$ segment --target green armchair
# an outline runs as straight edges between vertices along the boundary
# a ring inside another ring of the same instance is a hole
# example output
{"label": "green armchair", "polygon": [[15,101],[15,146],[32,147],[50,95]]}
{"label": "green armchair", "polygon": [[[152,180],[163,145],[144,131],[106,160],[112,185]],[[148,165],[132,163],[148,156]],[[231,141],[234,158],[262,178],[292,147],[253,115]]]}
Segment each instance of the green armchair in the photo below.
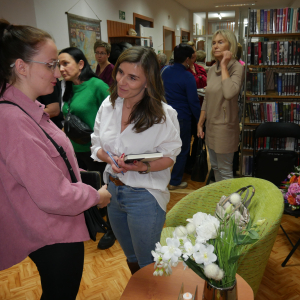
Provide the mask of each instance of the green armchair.
{"label": "green armchair", "polygon": [[264,273],[265,268],[276,238],[277,232],[280,225],[284,207],[283,198],[282,194],[278,188],[270,182],[262,179],[254,178],[244,178],[232,179],[219,182],[204,187],[186,196],[180,201],[167,213],[166,220],[166,228],[164,228],[161,237],[161,244],[165,245],[166,237],[171,236],[174,227],[187,224],[186,219],[191,217],[197,212],[203,212],[213,215],[215,211],[216,206],[222,195],[229,195],[244,186],[251,185],[255,186],[255,194],[251,201],[249,208],[250,214],[253,222],[262,219],[266,219],[266,221],[262,226],[260,232],[260,239],[254,244],[248,246],[245,255],[239,265],[238,272],[251,287],[255,296],[257,292]]}

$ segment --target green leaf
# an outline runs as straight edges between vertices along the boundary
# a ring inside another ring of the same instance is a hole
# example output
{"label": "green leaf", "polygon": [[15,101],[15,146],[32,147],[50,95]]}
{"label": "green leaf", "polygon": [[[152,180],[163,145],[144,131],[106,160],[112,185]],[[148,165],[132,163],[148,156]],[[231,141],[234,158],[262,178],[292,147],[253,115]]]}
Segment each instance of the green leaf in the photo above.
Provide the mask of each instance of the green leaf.
{"label": "green leaf", "polygon": [[252,239],[250,236],[246,235],[239,235],[238,238],[237,245],[244,245],[251,244],[255,243],[258,239]]}
{"label": "green leaf", "polygon": [[249,231],[249,236],[253,239],[259,239],[259,235],[256,231],[252,230]]}
{"label": "green leaf", "polygon": [[240,256],[241,255],[239,255],[231,257],[228,261],[228,264],[233,264],[237,262]]}
{"label": "green leaf", "polygon": [[192,259],[188,258],[185,262],[187,266],[191,269],[199,276],[203,279],[207,281],[208,280],[206,276],[205,276],[203,271],[201,267],[194,261]]}

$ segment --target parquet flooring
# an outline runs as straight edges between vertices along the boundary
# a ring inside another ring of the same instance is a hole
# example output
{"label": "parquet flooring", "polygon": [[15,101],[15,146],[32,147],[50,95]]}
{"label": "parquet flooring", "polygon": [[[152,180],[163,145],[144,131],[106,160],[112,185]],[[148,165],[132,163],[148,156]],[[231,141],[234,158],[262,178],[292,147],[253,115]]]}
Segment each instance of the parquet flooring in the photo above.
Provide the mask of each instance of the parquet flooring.
{"label": "parquet flooring", "polygon": [[[130,272],[127,266],[125,257],[118,241],[108,250],[97,250],[97,244],[102,234],[98,234],[97,242],[91,241],[85,242],[85,259],[83,276],[77,300],[118,300],[131,276]],[[281,264],[291,249],[291,246],[280,228],[273,248],[257,295],[255,300],[300,300],[300,246],[291,258],[286,267],[282,269]],[[24,261],[6,270],[0,272],[0,300],[39,300],[41,295],[41,287],[39,275],[34,263],[27,257]],[[176,190],[171,192],[171,199],[166,210],[169,210],[188,193],[202,187],[204,184],[191,181],[189,176],[186,174],[183,180],[188,181],[188,187],[184,190]],[[284,215],[282,220],[282,224],[286,231],[290,234],[291,238],[294,243],[300,238],[300,220],[292,217]]]}

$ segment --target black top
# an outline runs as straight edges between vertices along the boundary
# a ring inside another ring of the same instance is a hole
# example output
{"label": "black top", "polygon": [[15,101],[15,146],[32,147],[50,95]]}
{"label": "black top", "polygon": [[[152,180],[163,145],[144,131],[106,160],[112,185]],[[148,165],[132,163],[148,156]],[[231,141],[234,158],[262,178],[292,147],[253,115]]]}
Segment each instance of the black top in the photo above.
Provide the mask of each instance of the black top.
{"label": "black top", "polygon": [[[38,101],[43,104],[44,104],[46,108],[49,104],[57,102],[59,103],[59,107],[61,108],[61,83],[58,79],[57,82],[57,83],[52,94],[41,96],[37,98]],[[60,111],[59,115],[51,118],[51,120],[55,123],[58,128],[62,129],[63,127],[62,123],[63,119],[63,115],[61,111]]]}

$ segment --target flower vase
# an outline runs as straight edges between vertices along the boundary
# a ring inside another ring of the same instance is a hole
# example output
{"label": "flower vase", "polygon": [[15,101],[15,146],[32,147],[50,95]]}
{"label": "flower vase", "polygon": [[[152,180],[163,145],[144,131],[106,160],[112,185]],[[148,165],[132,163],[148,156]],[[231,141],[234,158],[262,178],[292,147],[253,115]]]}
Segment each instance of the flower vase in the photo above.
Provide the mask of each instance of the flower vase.
{"label": "flower vase", "polygon": [[216,287],[214,286],[210,283],[206,281],[205,280],[202,299],[205,300],[238,300],[237,290],[236,279],[234,283],[232,286],[225,288]]}

